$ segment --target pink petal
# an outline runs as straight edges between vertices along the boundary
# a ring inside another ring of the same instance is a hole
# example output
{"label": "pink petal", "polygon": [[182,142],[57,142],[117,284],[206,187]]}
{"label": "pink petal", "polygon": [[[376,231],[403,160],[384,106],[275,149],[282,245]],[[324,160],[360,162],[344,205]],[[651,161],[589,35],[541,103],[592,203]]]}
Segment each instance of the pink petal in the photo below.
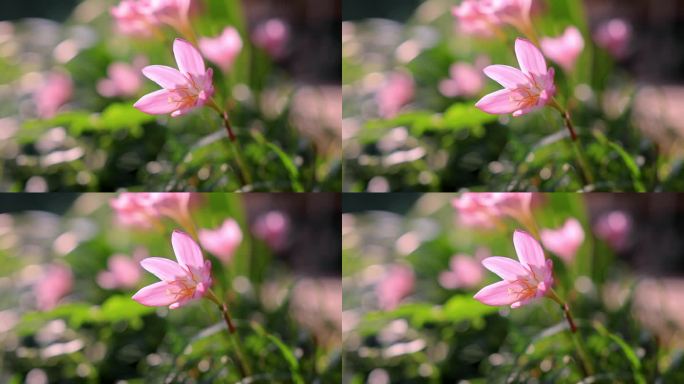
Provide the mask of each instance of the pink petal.
{"label": "pink petal", "polygon": [[502,279],[510,281],[517,280],[519,277],[529,275],[529,271],[524,268],[520,263],[512,259],[504,257],[490,257],[483,260],[482,263],[484,267],[501,277]]}
{"label": "pink petal", "polygon": [[509,114],[519,109],[518,104],[512,101],[512,93],[508,89],[504,89],[489,94],[485,96],[479,101],[477,102],[476,107],[487,113],[494,114]]}
{"label": "pink petal", "polygon": [[193,267],[199,270],[204,269],[204,262],[201,250],[195,241],[190,236],[183,232],[174,229],[172,236],[172,247],[180,265]]}
{"label": "pink petal", "polygon": [[504,87],[510,89],[515,89],[522,85],[526,85],[530,83],[530,81],[528,77],[518,69],[504,65],[492,65],[484,68],[484,73],[489,77],[500,84]]}
{"label": "pink petal", "polygon": [[547,68],[545,60],[540,50],[533,44],[529,40],[518,38],[515,43],[515,50],[521,70],[526,74],[545,75],[547,72]]}
{"label": "pink petal", "polygon": [[164,89],[150,93],[144,96],[134,104],[134,107],[143,112],[154,115],[161,115],[171,113],[177,109],[177,104],[170,101],[171,97],[171,93]]}
{"label": "pink petal", "polygon": [[534,237],[524,231],[516,230],[514,233],[513,240],[517,255],[522,265],[535,267],[542,270],[546,268],[546,264],[543,251],[540,245]]}
{"label": "pink petal", "polygon": [[187,73],[198,76],[204,75],[206,71],[204,62],[202,57],[198,50],[193,45],[182,39],[177,39],[174,41],[173,50],[179,69],[182,73]]}
{"label": "pink petal", "polygon": [[188,273],[177,263],[168,259],[156,257],[150,257],[141,261],[140,264],[143,268],[156,276],[163,281],[174,281],[178,277],[186,275]]}
{"label": "pink petal", "polygon": [[496,306],[509,305],[517,301],[516,297],[509,294],[509,289],[513,287],[513,285],[506,281],[501,281],[496,283],[486,286],[474,295],[475,299],[485,304],[492,306]]}
{"label": "pink petal", "polygon": [[174,89],[180,86],[188,83],[188,79],[177,70],[167,66],[155,65],[145,67],[142,71],[144,75],[161,86],[166,89]]}
{"label": "pink petal", "polygon": [[148,306],[168,306],[176,301],[176,296],[169,294],[169,284],[165,282],[160,282],[144,287],[137,292],[132,298],[141,304]]}

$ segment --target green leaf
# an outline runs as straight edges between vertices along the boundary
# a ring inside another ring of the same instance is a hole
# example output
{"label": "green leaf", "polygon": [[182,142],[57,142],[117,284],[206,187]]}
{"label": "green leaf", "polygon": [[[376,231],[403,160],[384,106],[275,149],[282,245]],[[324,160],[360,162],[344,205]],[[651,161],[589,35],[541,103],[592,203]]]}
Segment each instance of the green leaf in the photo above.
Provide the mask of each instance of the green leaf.
{"label": "green leaf", "polygon": [[276,145],[270,142],[265,143],[269,148],[275,152],[283,165],[288,172],[293,188],[295,192],[303,192],[304,190],[301,184],[299,171],[297,167],[288,155],[280,148]]}
{"label": "green leaf", "polygon": [[260,335],[266,338],[276,346],[285,360],[288,364],[291,372],[292,381],[296,384],[304,384],[304,381],[301,375],[299,363],[296,357],[290,348],[277,337],[266,332],[264,328],[257,324],[252,324],[252,328]]}
{"label": "green leaf", "polygon": [[594,323],[594,326],[601,335],[606,336],[618,345],[626,357],[632,367],[635,382],[639,384],[647,384],[643,374],[641,362],[639,358],[632,348],[626,343],[624,339],[617,335],[608,331],[601,323]]}

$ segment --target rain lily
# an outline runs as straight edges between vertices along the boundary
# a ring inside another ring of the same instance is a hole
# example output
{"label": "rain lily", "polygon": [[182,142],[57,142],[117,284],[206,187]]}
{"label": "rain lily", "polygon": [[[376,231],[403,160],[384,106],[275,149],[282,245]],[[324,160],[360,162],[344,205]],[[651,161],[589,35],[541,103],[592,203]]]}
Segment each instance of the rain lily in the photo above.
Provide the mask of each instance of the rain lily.
{"label": "rain lily", "polygon": [[544,253],[540,245],[532,236],[525,232],[516,230],[513,236],[514,245],[519,261],[504,257],[489,257],[482,261],[483,266],[501,277],[502,281],[486,286],[473,297],[482,303],[493,306],[509,305],[513,308],[517,308],[528,303],[536,298],[545,296],[552,287],[553,283],[552,268],[552,261],[545,259]]}
{"label": "rain lily", "polygon": [[237,222],[233,219],[226,219],[219,228],[212,230],[203,229],[199,230],[198,235],[202,247],[218,257],[225,263],[230,262],[236,250],[239,246],[243,237],[242,232]]}
{"label": "rain lily", "polygon": [[124,226],[133,227],[141,229],[150,229],[158,225],[159,219],[159,213],[145,201],[147,198],[147,193],[122,193],[118,196],[110,200],[110,207],[114,210],[118,223]]}
{"label": "rain lily", "polygon": [[458,213],[457,217],[461,225],[472,228],[491,229],[495,227],[499,222],[498,212],[494,210],[489,202],[482,199],[487,194],[477,193],[464,193],[453,199],[452,204]]}
{"label": "rain lily", "polygon": [[120,254],[114,255],[108,259],[108,270],[100,272],[97,276],[96,281],[102,288],[106,289],[131,288],[137,285],[142,276],[138,262],[145,257],[140,257],[141,252],[146,254],[146,249],[141,251],[137,251],[133,258],[126,255]]}
{"label": "rain lily", "polygon": [[629,241],[629,236],[631,232],[633,224],[633,221],[629,214],[623,211],[612,211],[599,217],[594,226],[594,230],[597,236],[604,241],[615,250],[620,251],[625,249]]}
{"label": "rain lily", "polygon": [[531,206],[533,194],[525,192],[516,193],[510,192],[500,192],[496,193],[488,193],[480,194],[481,202],[483,204],[490,207],[499,217],[508,216],[521,221],[528,219],[531,215]]}
{"label": "rain lily", "polygon": [[33,288],[34,294],[37,300],[37,307],[41,310],[45,311],[56,307],[60,300],[72,290],[73,284],[73,275],[71,269],[67,266],[59,264],[54,264],[49,266],[43,276]]}
{"label": "rain lily", "polygon": [[484,69],[485,74],[502,85],[504,89],[485,96],[475,105],[480,109],[491,114],[512,114],[517,117],[531,112],[543,107],[552,101],[556,91],[554,83],[554,68],[547,68],[546,62],[540,50],[528,40],[518,38],[515,43],[515,51],[521,70],[505,65],[492,65]]}
{"label": "rain lily", "polygon": [[119,32],[126,35],[140,37],[152,37],[156,29],[157,21],[149,15],[148,8],[149,4],[149,0],[122,0],[119,4],[111,9],[110,12],[114,19]]}
{"label": "rain lily", "polygon": [[156,192],[154,193],[148,193],[140,194],[139,199],[139,204],[161,216],[165,216],[184,224],[185,224],[190,215],[190,205],[192,197],[192,193],[186,192],[180,192],[176,193],[168,192]]}
{"label": "rain lily", "polygon": [[283,249],[287,243],[290,223],[288,216],[284,213],[279,211],[271,211],[257,218],[252,228],[252,231],[256,237],[263,241],[272,249],[277,251]]}
{"label": "rain lily", "polygon": [[213,38],[201,38],[199,41],[199,47],[203,55],[208,59],[216,64],[225,72],[230,70],[236,58],[242,49],[243,43],[238,31],[232,27],[227,27],[220,36]]}
{"label": "rain lily", "polygon": [[573,71],[576,62],[584,48],[584,40],[580,31],[576,27],[572,26],[566,29],[563,35],[555,38],[546,37],[541,39],[540,43],[542,50],[546,56],[557,63],[567,72]]}
{"label": "rain lily", "polygon": [[600,24],[594,34],[594,38],[597,44],[609,52],[614,58],[621,59],[627,55],[632,36],[632,26],[625,20],[616,18]]}
{"label": "rain lily", "polygon": [[142,260],[140,264],[143,268],[158,277],[161,281],[140,289],[132,298],[141,304],[148,306],[167,306],[171,309],[175,309],[195,299],[202,298],[209,289],[212,283],[211,274],[211,264],[209,260],[204,260],[200,248],[190,236],[177,230],[173,232],[171,240],[177,263],[165,258],[152,257]]}
{"label": "rain lily", "polygon": [[494,36],[495,32],[498,28],[498,20],[493,17],[485,8],[484,2],[477,0],[464,0],[461,4],[452,8],[452,14],[457,20],[459,29],[464,34],[487,38]]}
{"label": "rain lily", "polygon": [[270,19],[258,25],[253,33],[252,39],[255,45],[263,50],[273,58],[278,59],[282,57],[286,52],[287,44],[290,38],[290,28],[286,22],[280,19],[274,18],[275,19]]}
{"label": "rain lily", "polygon": [[553,230],[551,229],[543,229],[540,233],[541,240],[545,248],[561,257],[565,262],[569,263],[573,261],[577,251],[584,241],[585,235],[581,223],[576,219],[570,217],[561,228]]}
{"label": "rain lily", "polygon": [[440,284],[447,289],[470,288],[474,287],[480,284],[484,276],[484,272],[480,263],[469,255],[454,255],[450,261],[450,270],[441,272],[438,279]]}
{"label": "rain lily", "polygon": [[[472,97],[478,95],[484,87],[484,77],[482,74],[482,69],[478,67],[484,61],[488,61],[488,59],[478,59],[475,65],[463,62],[453,64],[450,68],[450,78],[441,81],[439,85],[439,89],[442,94],[447,97]],[[483,67],[487,65],[486,63]]]}
{"label": "rain lily", "polygon": [[143,70],[144,75],[161,86],[164,89],[143,96],[134,106],[143,112],[155,115],[171,114],[172,117],[177,117],[187,113],[210,102],[215,90],[212,83],[213,72],[211,68],[206,69],[203,59],[198,50],[187,41],[180,39],[176,39],[173,45],[173,50],[179,69],[158,65],[147,66]]}
{"label": "rain lily", "polygon": [[38,115],[42,118],[50,118],[55,116],[61,107],[69,101],[73,94],[73,83],[71,78],[68,74],[60,72],[50,72],[47,76],[42,86],[32,95],[37,108]]}
{"label": "rain lily", "polygon": [[407,296],[414,290],[415,278],[413,270],[409,267],[404,265],[396,265],[391,267],[387,275],[376,287],[376,293],[380,308],[387,310],[391,310],[397,307],[403,298]]}
{"label": "rain lily", "polygon": [[388,76],[385,85],[376,93],[376,101],[378,105],[380,115],[384,118],[391,118],[397,115],[401,109],[413,99],[415,91],[415,84],[413,79],[409,74],[402,72],[394,72]]}
{"label": "rain lily", "polygon": [[500,23],[506,23],[512,25],[523,32],[527,32],[530,28],[531,23],[530,16],[532,5],[532,0],[488,0],[481,2],[483,12],[489,15]]}
{"label": "rain lily", "polygon": [[133,65],[122,62],[118,62],[111,64],[108,68],[108,78],[100,80],[97,84],[97,90],[99,94],[105,97],[130,97],[137,94],[143,84],[143,81],[140,70],[146,65],[147,61],[144,57],[136,58]]}
{"label": "rain lily", "polygon": [[187,32],[189,24],[189,16],[192,0],[143,0],[141,7],[141,11],[146,15],[159,23],[163,23],[167,24],[181,32]]}

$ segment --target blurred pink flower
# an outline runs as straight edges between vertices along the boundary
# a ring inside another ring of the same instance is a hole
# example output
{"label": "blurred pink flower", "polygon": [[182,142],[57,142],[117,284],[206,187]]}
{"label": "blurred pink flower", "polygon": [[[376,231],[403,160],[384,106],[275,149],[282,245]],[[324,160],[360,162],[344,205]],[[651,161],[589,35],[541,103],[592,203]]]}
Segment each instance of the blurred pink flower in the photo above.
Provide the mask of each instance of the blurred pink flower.
{"label": "blurred pink flower", "polygon": [[41,310],[46,311],[56,307],[60,300],[66,295],[71,292],[73,285],[73,275],[71,269],[67,266],[59,264],[53,264],[48,267],[43,276],[33,287],[33,291],[37,301],[37,307]]}
{"label": "blurred pink flower", "polygon": [[190,10],[192,5],[192,0],[141,0],[141,11],[151,19],[156,21],[158,23],[163,23],[171,26],[180,32],[188,32]]}
{"label": "blurred pink flower", "polygon": [[496,215],[500,216],[508,216],[523,222],[531,217],[531,206],[533,194],[528,192],[497,192],[495,193],[484,193],[480,194],[481,203],[491,208]]}
{"label": "blurred pink flower", "polygon": [[552,260],[546,260],[540,244],[530,235],[517,229],[512,237],[519,262],[505,257],[489,257],[482,261],[483,266],[499,276],[504,280],[484,287],[473,297],[484,304],[494,306],[509,305],[513,308],[517,308],[528,303],[536,298],[544,296],[553,285]]}
{"label": "blurred pink flower", "polygon": [[561,257],[567,263],[571,263],[574,259],[577,251],[584,241],[585,237],[584,231],[579,221],[574,218],[569,218],[561,228],[553,230],[549,229],[545,229],[541,230],[540,235],[543,244],[545,248]]}
{"label": "blurred pink flower", "polygon": [[156,28],[157,21],[149,15],[148,9],[149,5],[149,0],[123,0],[116,6],[111,8],[110,12],[116,23],[117,29],[123,34],[138,37],[152,37]]}
{"label": "blurred pink flower", "polygon": [[440,284],[447,289],[472,288],[480,284],[484,276],[484,272],[480,263],[475,259],[467,255],[460,254],[452,257],[450,261],[450,269],[446,271],[441,272],[438,279]]}
{"label": "blurred pink flower", "polygon": [[452,200],[452,206],[457,210],[459,223],[464,226],[472,228],[491,229],[496,227],[499,222],[498,212],[494,210],[488,200],[482,198],[487,194],[481,193],[472,193],[468,192],[460,195]]}
{"label": "blurred pink flower", "polygon": [[263,241],[271,248],[277,251],[283,249],[287,242],[287,238],[289,233],[290,221],[288,217],[285,213],[278,211],[271,211],[258,217],[253,225],[252,230],[255,236]]}
{"label": "blurred pink flower", "polygon": [[451,12],[457,21],[459,29],[464,34],[487,38],[494,36],[498,22],[485,7],[484,1],[474,0],[464,0],[461,4],[453,7]]}
{"label": "blurred pink flower", "polygon": [[191,201],[193,194],[188,192],[154,192],[148,193],[138,194],[139,204],[148,210],[156,213],[157,216],[166,216],[184,225],[189,224]]}
{"label": "blurred pink flower", "polygon": [[203,297],[212,284],[211,271],[211,264],[209,260],[204,260],[200,248],[190,236],[175,229],[172,235],[172,244],[177,261],[177,263],[165,258],[152,257],[142,260],[140,264],[143,268],[158,277],[161,281],[140,289],[132,298],[141,304],[148,306],[167,306],[171,309],[175,309],[186,304],[192,300]]}
{"label": "blurred pink flower", "polygon": [[142,229],[150,229],[158,225],[159,219],[159,213],[152,207],[146,203],[147,193],[121,193],[120,195],[110,200],[110,207],[114,210],[118,223],[124,226]]}
{"label": "blurred pink flower", "polygon": [[397,115],[404,106],[413,100],[415,89],[415,84],[413,79],[408,73],[396,71],[388,75],[386,82],[383,87],[379,89],[376,95],[376,101],[378,105],[380,115],[384,118],[391,118]]}
{"label": "blurred pink flower", "polygon": [[479,94],[484,87],[484,78],[481,68],[489,64],[481,65],[485,62],[490,61],[486,58],[479,58],[475,65],[464,62],[455,63],[450,68],[450,78],[442,80],[439,85],[440,92],[445,96],[450,98],[457,97],[473,97]]}
{"label": "blurred pink flower", "polygon": [[611,55],[617,59],[622,59],[627,55],[632,38],[632,27],[630,23],[624,19],[614,18],[599,25],[594,34],[594,39],[598,45],[608,51]]}
{"label": "blurred pink flower", "polygon": [[145,67],[142,72],[146,77],[160,85],[164,89],[143,96],[134,106],[143,112],[154,115],[169,114],[173,117],[178,117],[206,104],[210,101],[214,93],[214,88],[212,82],[213,72],[211,68],[206,69],[203,59],[198,50],[187,41],[180,39],[175,39],[173,46],[174,53],[179,70],[167,66],[155,65]]}
{"label": "blurred pink flower", "polygon": [[485,68],[484,72],[489,77],[502,85],[504,89],[485,96],[475,105],[485,112],[492,114],[507,114],[512,113],[514,117],[520,116],[534,111],[543,107],[553,100],[556,90],[554,83],[554,68],[547,68],[546,62],[540,50],[526,39],[517,38],[515,45],[516,54],[521,70],[505,65],[493,65]]}
{"label": "blurred pink flower", "polygon": [[199,230],[198,235],[202,247],[221,259],[225,263],[230,262],[236,250],[239,246],[243,237],[242,232],[237,222],[233,219],[226,219],[220,227],[214,230],[203,229]]}
{"label": "blurred pink flower", "polygon": [[389,269],[388,273],[384,279],[377,284],[376,289],[376,294],[378,299],[378,303],[381,309],[386,310],[391,310],[397,307],[401,301],[413,291],[415,282],[415,278],[413,270],[409,267],[404,265],[394,265]]}
{"label": "blurred pink flower", "polygon": [[286,22],[278,18],[274,18],[261,23],[256,27],[253,33],[252,39],[255,45],[263,50],[273,58],[278,59],[284,55],[290,38],[290,27]]}
{"label": "blurred pink flower", "polygon": [[121,254],[112,255],[108,260],[108,269],[99,273],[96,279],[99,286],[105,289],[117,289],[122,288],[124,289],[131,288],[137,285],[142,276],[142,272],[139,266],[139,262],[147,255],[146,249],[140,249],[135,252],[133,257]]}
{"label": "blurred pink flower", "polygon": [[97,83],[97,90],[100,95],[110,98],[115,97],[130,97],[137,94],[143,84],[143,79],[141,73],[142,68],[147,65],[147,60],[143,57],[139,57],[134,60],[134,65],[122,62],[112,63],[108,68],[108,78],[102,79]]}
{"label": "blurred pink flower", "polygon": [[67,103],[71,98],[73,94],[73,83],[71,78],[68,74],[60,72],[52,72],[47,75],[42,86],[35,91],[33,98],[36,105],[38,115],[42,118],[50,118],[56,115],[60,107]]}
{"label": "blurred pink flower", "polygon": [[235,60],[243,48],[243,42],[237,30],[233,27],[226,27],[221,35],[215,38],[200,38],[199,43],[199,47],[203,55],[208,59],[220,67],[224,72],[228,72],[232,67]]}
{"label": "blurred pink flower", "polygon": [[482,0],[481,5],[482,11],[492,17],[499,23],[506,23],[511,25],[523,32],[527,32],[529,29],[531,24],[530,17],[532,6],[532,0]]}
{"label": "blurred pink flower", "polygon": [[617,251],[623,250],[627,247],[632,229],[633,221],[631,217],[627,212],[621,211],[612,211],[599,217],[594,226],[594,230],[597,236],[608,244],[612,248]]}
{"label": "blurred pink flower", "polygon": [[573,72],[576,62],[584,48],[584,40],[580,31],[575,26],[570,26],[565,31],[563,35],[553,38],[546,37],[542,38],[540,43],[542,50],[546,56],[557,63],[567,72]]}

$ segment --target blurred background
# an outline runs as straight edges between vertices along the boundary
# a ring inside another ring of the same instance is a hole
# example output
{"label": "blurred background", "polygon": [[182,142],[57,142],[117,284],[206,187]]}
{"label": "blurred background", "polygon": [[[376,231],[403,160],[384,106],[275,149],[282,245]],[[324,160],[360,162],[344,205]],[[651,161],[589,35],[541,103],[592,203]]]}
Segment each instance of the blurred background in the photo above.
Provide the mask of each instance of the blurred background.
{"label": "blurred background", "polygon": [[[168,54],[167,43],[126,36],[117,32],[109,11],[120,0],[47,1],[32,0],[7,4],[0,12],[0,128],[1,190],[24,191],[115,191],[119,188],[146,190],[236,190],[236,183],[228,175],[230,158],[221,144],[210,115],[165,121],[140,114],[131,107],[149,83],[140,77],[140,67],[149,63],[140,55],[144,52],[148,60],[160,60]],[[230,7],[221,1],[195,0],[199,8],[214,9],[199,22],[207,35],[207,24],[215,23],[211,33],[230,24],[241,30],[244,47],[229,77],[215,73],[215,82],[227,81],[235,101],[231,107],[232,119],[248,144],[267,140],[283,150],[283,155],[254,147],[244,148],[260,181],[251,188],[264,191],[312,190],[337,191],[342,171],[338,160],[340,151],[341,97],[340,84],[341,62],[341,0],[311,1],[244,0],[237,3],[244,9],[244,21],[235,13],[225,17],[220,13]],[[267,52],[251,48],[253,38],[270,21],[276,21],[271,44],[280,40],[278,51]],[[132,90],[119,94],[102,91],[100,83],[108,78],[128,81]],[[133,65],[134,76],[120,69],[112,75],[111,66],[121,62]],[[291,163],[301,169],[293,182],[290,178]],[[270,167],[259,164],[259,158],[273,160]],[[182,130],[184,126],[202,127],[192,131]]]}
{"label": "blurred background", "polygon": [[[0,382],[37,384],[59,382],[117,382],[123,380],[133,383],[195,380],[237,382],[236,373],[225,357],[233,353],[228,339],[218,336],[225,332],[218,312],[208,300],[199,300],[177,310],[145,307],[130,299],[138,289],[157,280],[137,265],[142,258],[154,256],[175,259],[170,242],[170,230],[184,227],[170,219],[162,219],[159,225],[145,228],[125,226],[121,215],[109,207],[116,194],[56,194],[44,195],[8,194],[0,198]],[[247,194],[243,196],[214,193],[192,197],[191,214],[198,229],[216,229],[227,219],[235,219],[242,233],[242,239],[228,262],[205,249],[205,257],[212,261],[213,289],[227,300],[244,342],[247,354],[261,378],[275,383],[288,381],[290,372],[299,374],[305,380],[338,382],[340,373],[341,283],[340,215],[341,201],[339,194]],[[286,363],[291,353],[299,362],[297,372]],[[272,344],[273,337],[283,344]]]}
{"label": "blurred background", "polygon": [[[517,32],[508,28],[503,39],[479,39],[461,32],[450,10],[462,2],[455,0],[378,1],[368,4],[360,0],[350,0],[343,3],[343,143],[346,167],[344,191],[456,191],[462,188],[490,190],[570,191],[581,187],[567,178],[567,169],[559,164],[566,159],[566,150],[553,134],[558,122],[553,114],[512,119],[505,116],[484,115],[472,107],[480,97],[495,89],[493,82],[483,76],[476,76],[484,66],[498,62],[509,64],[515,59],[504,53]],[[668,0],[656,2],[642,0],[617,1],[601,0],[548,2],[536,0],[535,23],[543,36],[560,36],[568,25],[577,26],[583,35],[586,47],[575,72],[569,75],[557,68],[556,75],[560,93],[575,97],[570,103],[579,131],[586,133],[587,152],[618,161],[589,160],[601,180],[593,188],[600,191],[635,191],[618,154],[591,144],[597,131],[626,149],[640,170],[640,177],[649,190],[681,191],[684,126],[681,111],[684,104],[684,51],[679,43],[683,36],[684,0]],[[628,48],[620,55],[607,54],[595,38],[602,26],[617,20],[613,27],[626,33]],[[449,80],[457,77],[462,85],[479,91],[456,91],[447,89]]]}
{"label": "blurred background", "polygon": [[[512,219],[494,222],[489,229],[466,225],[463,214],[451,205],[458,195],[442,193],[420,194],[384,194],[381,200],[367,194],[346,194],[343,205],[343,334],[345,359],[344,380],[377,384],[401,382],[538,382],[553,381],[574,382],[588,376],[575,366],[577,357],[570,339],[559,334],[564,322],[561,314],[550,300],[539,300],[520,309],[484,306],[471,298],[479,289],[500,279],[479,265],[482,259],[493,255],[516,258],[511,239],[512,230],[526,227]],[[603,339],[598,324],[602,324],[626,345],[643,362],[639,369],[646,381],[681,381],[684,368],[681,358],[684,348],[684,312],[679,304],[684,298],[684,242],[680,235],[684,227],[684,196],[680,194],[534,194],[533,213],[540,230],[562,229],[567,219],[575,218],[583,228],[582,238],[565,231],[562,244],[578,244],[573,259],[567,260],[546,249],[547,256],[554,261],[555,288],[570,302],[599,374],[596,378],[614,382],[630,382],[630,364],[617,345]]]}

